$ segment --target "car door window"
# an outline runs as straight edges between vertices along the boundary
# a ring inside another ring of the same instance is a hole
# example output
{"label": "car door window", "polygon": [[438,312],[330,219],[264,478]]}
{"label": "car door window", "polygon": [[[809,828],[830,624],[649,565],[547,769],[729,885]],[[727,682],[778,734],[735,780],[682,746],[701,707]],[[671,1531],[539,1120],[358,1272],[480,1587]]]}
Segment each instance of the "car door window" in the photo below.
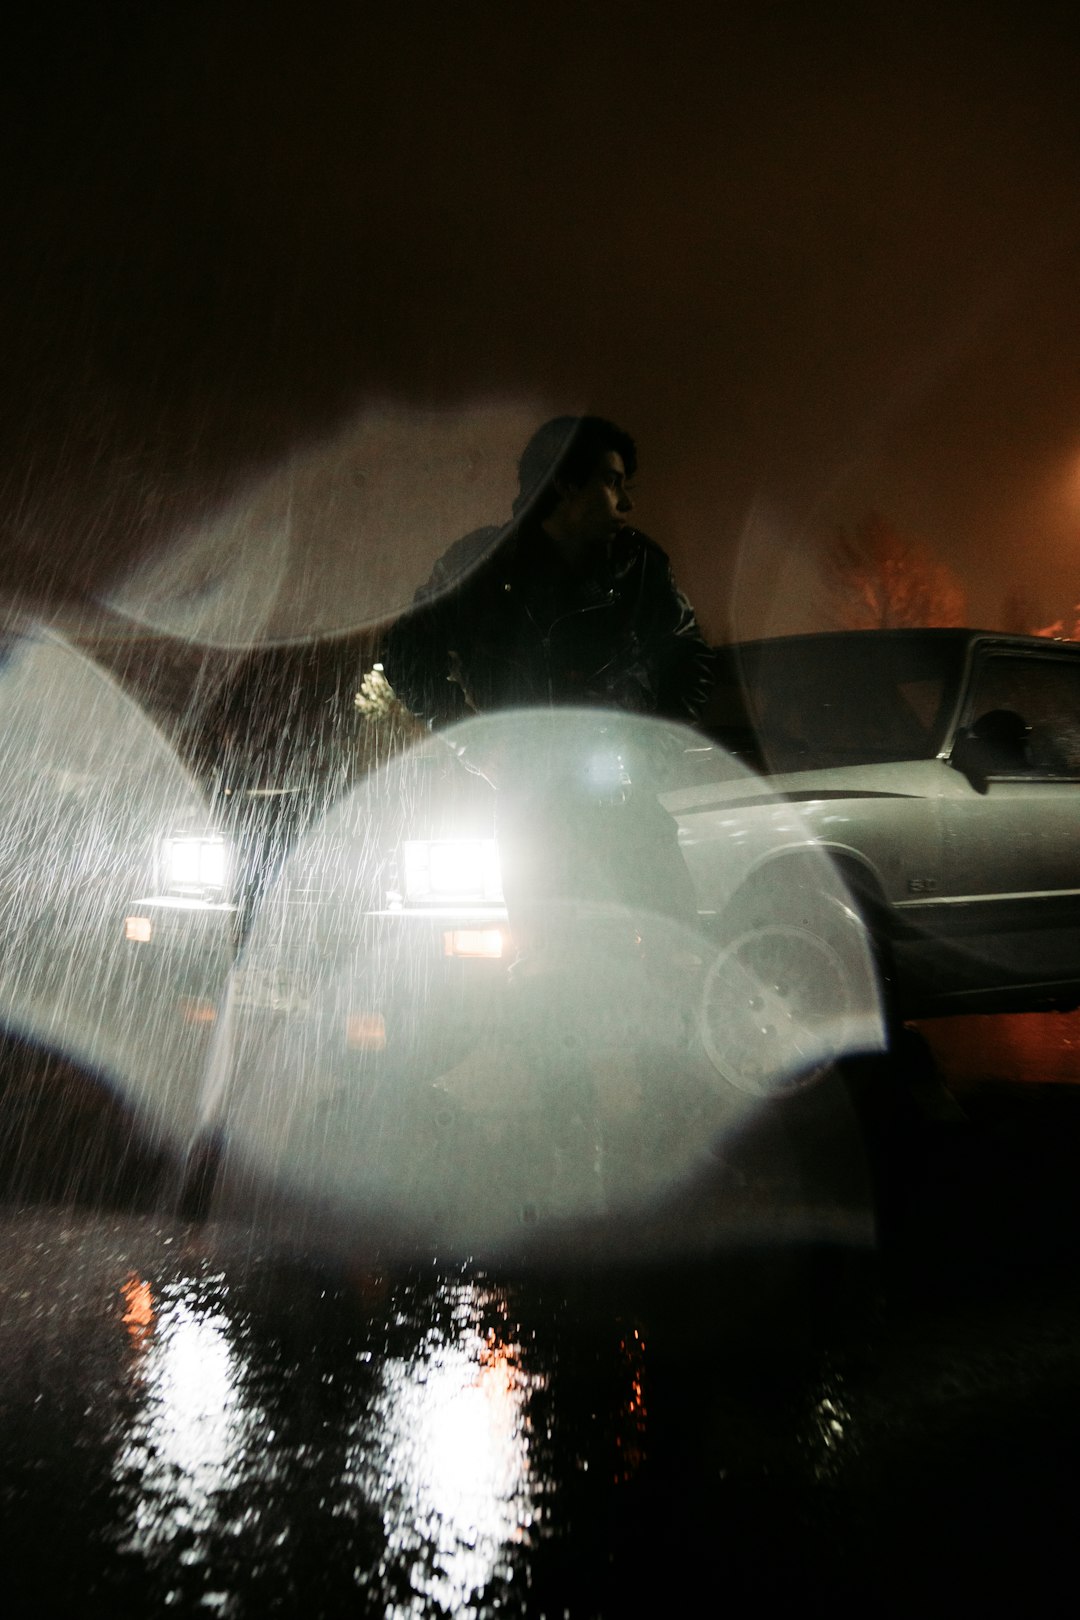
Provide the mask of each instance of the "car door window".
{"label": "car door window", "polygon": [[920,908],[920,923],[939,941],[947,941],[949,967],[962,979],[1022,994],[1031,984],[1070,983],[1080,971],[1080,932],[1076,925],[1076,898],[1080,891],[1080,841],[1076,836],[1080,803],[1080,658],[1063,651],[987,649],[977,661],[957,743],[973,734],[986,745],[985,771],[968,773],[960,766],[953,774],[942,806],[946,833],[939,903]]}
{"label": "car door window", "polygon": [[977,670],[968,720],[969,726],[991,712],[1004,710],[1018,713],[1030,728],[1028,744],[1029,772],[1034,776],[1080,778],[1080,658],[993,655],[984,659]]}

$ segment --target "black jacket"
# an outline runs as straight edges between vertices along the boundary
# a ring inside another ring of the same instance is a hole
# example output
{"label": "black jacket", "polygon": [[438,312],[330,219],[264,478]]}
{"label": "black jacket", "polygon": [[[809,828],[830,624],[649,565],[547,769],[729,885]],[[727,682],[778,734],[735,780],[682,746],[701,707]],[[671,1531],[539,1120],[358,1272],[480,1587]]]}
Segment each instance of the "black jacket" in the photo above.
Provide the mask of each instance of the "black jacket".
{"label": "black jacket", "polygon": [[677,587],[666,554],[646,536],[627,529],[586,575],[570,571],[542,528],[527,519],[504,530],[482,529],[457,542],[437,563],[428,582],[418,591],[411,611],[394,626],[384,657],[386,674],[397,695],[419,716],[434,723],[447,723],[471,712],[515,707],[561,705],[599,706],[690,721],[697,717],[712,684],[713,657],[700,632],[691,607]]}

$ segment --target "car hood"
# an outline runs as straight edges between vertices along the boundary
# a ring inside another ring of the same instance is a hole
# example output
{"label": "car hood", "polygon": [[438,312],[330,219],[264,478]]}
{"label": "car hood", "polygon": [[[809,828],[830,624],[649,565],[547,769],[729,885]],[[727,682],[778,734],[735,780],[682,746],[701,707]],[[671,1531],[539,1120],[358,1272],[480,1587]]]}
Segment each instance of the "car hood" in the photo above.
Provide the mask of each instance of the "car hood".
{"label": "car hood", "polygon": [[674,815],[785,802],[824,802],[835,799],[924,797],[941,794],[942,761],[931,759],[790,772],[767,776],[748,773],[666,791],[661,796],[662,805]]}

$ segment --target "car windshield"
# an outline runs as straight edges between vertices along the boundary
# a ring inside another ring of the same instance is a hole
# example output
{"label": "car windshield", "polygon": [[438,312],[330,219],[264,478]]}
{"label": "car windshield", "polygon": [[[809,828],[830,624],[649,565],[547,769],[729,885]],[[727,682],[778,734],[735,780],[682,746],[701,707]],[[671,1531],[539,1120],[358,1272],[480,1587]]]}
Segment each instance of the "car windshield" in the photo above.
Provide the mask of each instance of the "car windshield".
{"label": "car windshield", "polygon": [[746,644],[722,650],[720,676],[704,720],[707,733],[730,752],[756,768],[773,772],[933,757],[941,746],[957,695],[965,651],[964,637],[946,634],[847,633]]}

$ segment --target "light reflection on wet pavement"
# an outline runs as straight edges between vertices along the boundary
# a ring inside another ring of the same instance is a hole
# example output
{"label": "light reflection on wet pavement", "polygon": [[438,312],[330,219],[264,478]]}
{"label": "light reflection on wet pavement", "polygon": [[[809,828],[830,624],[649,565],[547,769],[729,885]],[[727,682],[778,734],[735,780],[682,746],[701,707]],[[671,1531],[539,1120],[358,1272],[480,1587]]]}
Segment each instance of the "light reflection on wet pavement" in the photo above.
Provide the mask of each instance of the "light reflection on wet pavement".
{"label": "light reflection on wet pavement", "polygon": [[[198,1229],[137,1217],[40,1210],[11,1214],[4,1223],[2,1289],[4,1535],[10,1568],[21,1567],[24,1612],[78,1603],[81,1612],[374,1613],[389,1615],[603,1613],[617,1591],[654,1578],[654,1544],[635,1549],[645,1506],[666,1501],[670,1530],[674,1456],[653,1455],[651,1349],[646,1327],[604,1288],[501,1283],[465,1272],[388,1280],[369,1273],[331,1277],[306,1262],[252,1252],[249,1236],[220,1227]],[[715,1455],[678,1458],[678,1491],[715,1490]],[[681,1370],[689,1343],[685,1325],[667,1344]],[[702,1377],[699,1342],[689,1365]]]}
{"label": "light reflection on wet pavement", "polygon": [[[560,1377],[559,1323],[526,1324],[513,1289],[465,1274],[389,1282],[371,1274],[332,1279],[307,1266],[250,1252],[244,1235],[124,1217],[42,1211],[11,1216],[4,1224],[3,1298],[5,1535],[9,1550],[59,1537],[63,1560],[25,1570],[27,1609],[38,1609],[46,1593],[90,1607],[253,1612],[339,1612],[351,1595],[362,1611],[398,1615],[523,1611],[539,1548],[570,1531],[557,1487],[559,1430],[568,1413],[552,1396]],[[609,1365],[589,1369],[594,1412],[573,1430],[573,1471],[594,1478],[601,1500],[632,1478],[642,1461],[644,1347],[634,1326],[620,1323]]]}
{"label": "light reflection on wet pavement", "polygon": [[934,1139],[909,1187],[908,1237],[885,1272],[854,1255],[784,1248],[666,1268],[663,1275],[502,1278],[469,1268],[385,1275],[261,1244],[248,1228],[38,1205],[10,1208],[0,1223],[0,1485],[9,1613],[588,1616],[700,1611],[700,1584],[736,1607],[782,1601],[813,1614],[866,1606],[901,1615],[952,1590],[966,1600],[1048,1601],[1066,1561],[1080,1420],[1075,1196],[1065,1173],[1079,1135],[1077,1097],[1056,1088],[1056,1105],[993,1098],[976,1124]]}

